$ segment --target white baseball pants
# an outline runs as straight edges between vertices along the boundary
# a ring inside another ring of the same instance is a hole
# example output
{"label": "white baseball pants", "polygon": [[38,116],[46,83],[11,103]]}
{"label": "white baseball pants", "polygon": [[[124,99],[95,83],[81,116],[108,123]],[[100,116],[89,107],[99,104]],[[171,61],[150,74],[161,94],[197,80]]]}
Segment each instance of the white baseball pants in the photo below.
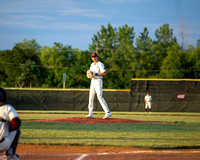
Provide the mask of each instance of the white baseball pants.
{"label": "white baseball pants", "polygon": [[147,102],[145,105],[145,109],[147,109],[148,106],[150,110],[151,108],[151,102]]}
{"label": "white baseball pants", "polygon": [[13,141],[16,135],[17,131],[14,131],[10,132],[9,136],[4,138],[6,139],[1,143],[0,144],[0,152],[2,152],[8,150],[10,148],[11,144]]}
{"label": "white baseball pants", "polygon": [[102,96],[103,94],[102,90],[103,84],[103,80],[101,79],[94,79],[92,78],[90,86],[89,99],[88,110],[89,108],[89,114],[93,114],[94,105],[93,104],[95,93],[97,94],[97,97],[104,111],[107,113],[109,112],[109,110],[106,102]]}

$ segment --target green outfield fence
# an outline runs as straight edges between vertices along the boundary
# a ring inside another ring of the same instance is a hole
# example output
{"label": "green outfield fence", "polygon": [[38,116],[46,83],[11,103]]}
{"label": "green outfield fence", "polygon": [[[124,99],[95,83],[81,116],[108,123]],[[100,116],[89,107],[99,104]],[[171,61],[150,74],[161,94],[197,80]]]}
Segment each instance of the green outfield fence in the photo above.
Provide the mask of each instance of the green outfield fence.
{"label": "green outfield fence", "polygon": [[131,82],[131,87],[130,110],[133,111],[144,111],[144,98],[147,92],[149,92],[153,99],[152,110],[154,112],[200,112],[200,79],[132,79]]}
{"label": "green outfield fence", "polygon": [[[146,92],[150,92],[153,99],[152,112],[200,112],[200,79],[131,79],[131,90],[121,89],[103,89],[103,96],[107,103],[111,111],[135,111],[137,112],[144,111],[144,97],[146,94]],[[8,94],[8,103],[9,103],[19,110],[77,110],[84,111],[88,110],[89,89],[41,89],[37,88],[33,89],[23,88],[22,89],[16,88],[5,88]],[[94,106],[96,111],[103,111],[95,95]]]}
{"label": "green outfield fence", "polygon": [[[16,109],[21,110],[77,110],[84,111],[88,110],[89,90],[90,89],[26,89],[6,88],[6,90],[8,94],[8,103],[12,104]],[[110,110],[115,111],[129,111],[130,101],[130,90],[104,89],[103,92],[103,96],[105,99],[108,105]],[[102,111],[102,109],[95,95],[94,103],[95,111]]]}

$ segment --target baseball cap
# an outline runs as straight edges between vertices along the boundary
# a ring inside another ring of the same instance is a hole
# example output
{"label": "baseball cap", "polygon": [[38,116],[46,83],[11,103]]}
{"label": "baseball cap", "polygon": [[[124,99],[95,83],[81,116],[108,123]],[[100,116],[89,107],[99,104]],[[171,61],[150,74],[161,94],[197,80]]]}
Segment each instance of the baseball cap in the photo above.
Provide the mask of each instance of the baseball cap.
{"label": "baseball cap", "polygon": [[97,53],[93,53],[92,52],[91,57],[98,57]]}

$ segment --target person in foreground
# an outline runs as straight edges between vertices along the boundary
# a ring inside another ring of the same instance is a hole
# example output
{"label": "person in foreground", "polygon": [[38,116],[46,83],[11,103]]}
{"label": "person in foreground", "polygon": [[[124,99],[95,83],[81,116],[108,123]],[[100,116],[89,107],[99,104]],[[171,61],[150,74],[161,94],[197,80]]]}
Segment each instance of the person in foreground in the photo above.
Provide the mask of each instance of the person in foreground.
{"label": "person in foreground", "polygon": [[6,152],[6,159],[9,160],[20,160],[19,156],[16,154],[16,150],[18,142],[20,136],[20,132],[21,120],[20,120],[16,111],[11,105],[7,104],[6,103],[7,98],[7,94],[5,90],[4,89],[0,87],[0,152]]}
{"label": "person in foreground", "polygon": [[104,119],[108,118],[113,115],[112,114],[109,109],[106,102],[102,96],[103,92],[102,93],[103,81],[103,76],[106,76],[106,71],[104,67],[104,64],[99,61],[98,60],[98,55],[96,53],[92,53],[91,56],[93,62],[90,67],[91,72],[92,70],[93,76],[91,79],[90,89],[89,96],[89,105],[88,103],[89,114],[85,117],[89,118],[93,118],[93,108],[94,108],[93,104],[95,93],[97,94],[97,97],[105,113],[105,116],[102,118]]}

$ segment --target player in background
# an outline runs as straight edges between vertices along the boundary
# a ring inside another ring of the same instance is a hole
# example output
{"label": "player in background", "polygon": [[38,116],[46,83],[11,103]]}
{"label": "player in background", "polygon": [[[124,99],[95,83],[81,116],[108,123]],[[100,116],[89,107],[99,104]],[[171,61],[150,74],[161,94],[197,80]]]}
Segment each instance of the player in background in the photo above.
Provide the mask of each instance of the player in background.
{"label": "player in background", "polygon": [[99,61],[98,60],[98,55],[96,53],[92,53],[91,56],[93,62],[90,67],[90,69],[93,73],[94,77],[91,80],[89,96],[89,105],[88,103],[89,115],[88,113],[87,118],[93,118],[93,108],[94,108],[93,104],[95,93],[97,94],[97,97],[105,113],[105,116],[102,118],[104,119],[108,118],[113,115],[112,114],[109,109],[106,102],[102,96],[103,92],[102,93],[103,81],[103,76],[106,76],[106,71],[104,67],[104,64]]}
{"label": "player in background", "polygon": [[11,105],[7,104],[6,103],[7,98],[7,94],[5,90],[4,89],[0,87],[0,152],[6,152],[6,156],[7,160],[20,160],[19,156],[17,155],[16,154],[16,150],[20,134],[20,131],[21,121],[18,116],[18,115],[15,110]]}
{"label": "player in background", "polygon": [[147,108],[149,107],[149,111],[151,114],[151,108],[152,98],[150,94],[149,93],[148,91],[147,94],[144,99],[145,103],[145,112],[147,112]]}

